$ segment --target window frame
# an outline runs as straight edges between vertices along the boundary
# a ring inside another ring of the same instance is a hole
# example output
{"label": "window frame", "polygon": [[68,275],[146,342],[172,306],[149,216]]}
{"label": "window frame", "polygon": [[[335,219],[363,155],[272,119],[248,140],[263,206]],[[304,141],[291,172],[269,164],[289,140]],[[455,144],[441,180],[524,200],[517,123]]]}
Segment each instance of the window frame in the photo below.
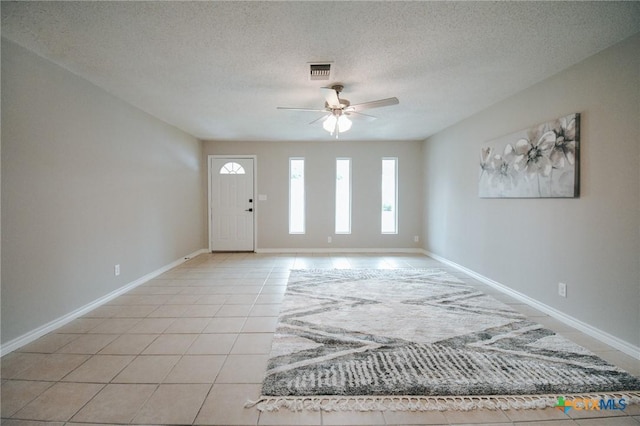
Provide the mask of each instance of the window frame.
{"label": "window frame", "polygon": [[224,164],[219,170],[219,174],[223,175],[236,174],[246,174],[244,167],[240,164],[234,161],[229,161]]}
{"label": "window frame", "polygon": [[[381,229],[381,234],[386,235],[394,235],[398,234],[398,174],[399,170],[398,163],[398,157],[382,157],[381,166]],[[393,225],[393,231],[385,230],[385,212],[384,208],[385,202],[385,176],[384,171],[385,161],[393,161],[394,167],[394,194]]]}
{"label": "window frame", "polygon": [[[336,179],[335,188],[335,201],[334,224],[334,231],[336,235],[350,235],[352,232],[352,164],[352,158],[348,157],[336,157],[336,171],[335,175]],[[339,213],[338,198],[338,163],[342,161],[346,161],[348,165],[348,221],[347,219],[348,226],[348,230],[338,230],[338,217]]]}
{"label": "window frame", "polygon": [[[290,235],[302,235],[306,233],[306,191],[305,168],[305,157],[289,157],[289,194],[288,229]],[[292,229],[292,224],[293,206],[292,175],[293,165],[294,161],[301,161],[302,167],[302,211],[301,224],[301,229]]]}

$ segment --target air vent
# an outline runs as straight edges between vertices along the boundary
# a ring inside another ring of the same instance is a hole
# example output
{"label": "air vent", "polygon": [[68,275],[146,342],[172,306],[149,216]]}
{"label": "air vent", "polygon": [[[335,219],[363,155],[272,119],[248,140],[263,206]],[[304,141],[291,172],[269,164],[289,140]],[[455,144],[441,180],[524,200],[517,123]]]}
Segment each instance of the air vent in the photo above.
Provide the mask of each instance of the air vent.
{"label": "air vent", "polygon": [[331,63],[311,63],[310,66],[310,72],[309,77],[311,81],[318,80],[329,80],[331,72]]}

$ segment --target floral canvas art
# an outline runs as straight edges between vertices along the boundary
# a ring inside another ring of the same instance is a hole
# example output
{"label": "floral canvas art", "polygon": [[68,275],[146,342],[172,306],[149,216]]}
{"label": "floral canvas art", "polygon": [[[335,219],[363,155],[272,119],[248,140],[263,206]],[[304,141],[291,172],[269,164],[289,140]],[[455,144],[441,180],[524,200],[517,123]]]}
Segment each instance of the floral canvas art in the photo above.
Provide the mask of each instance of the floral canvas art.
{"label": "floral canvas art", "polygon": [[492,141],[482,148],[480,158],[479,197],[486,198],[574,198],[579,196],[579,157],[580,113],[574,113]]}

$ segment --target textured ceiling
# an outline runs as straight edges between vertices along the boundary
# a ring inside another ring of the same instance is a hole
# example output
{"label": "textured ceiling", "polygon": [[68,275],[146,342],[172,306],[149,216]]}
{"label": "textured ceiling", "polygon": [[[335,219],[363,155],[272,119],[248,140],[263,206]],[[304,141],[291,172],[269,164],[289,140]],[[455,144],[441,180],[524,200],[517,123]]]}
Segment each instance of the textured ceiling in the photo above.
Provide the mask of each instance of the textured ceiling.
{"label": "textured ceiling", "polygon": [[333,61],[335,73],[330,83],[339,82],[346,86],[341,96],[355,103],[396,96],[401,104],[367,111],[380,118],[372,123],[358,121],[340,138],[358,140],[413,140],[425,138],[462,119],[528,87],[633,34],[640,31],[640,2],[231,2],[2,2],[2,36],[43,56],[147,112],[199,138],[227,140],[325,140],[330,137],[319,124],[307,124],[322,114],[276,110],[276,106],[320,108],[325,104],[319,89],[328,82],[308,81],[308,62]]}

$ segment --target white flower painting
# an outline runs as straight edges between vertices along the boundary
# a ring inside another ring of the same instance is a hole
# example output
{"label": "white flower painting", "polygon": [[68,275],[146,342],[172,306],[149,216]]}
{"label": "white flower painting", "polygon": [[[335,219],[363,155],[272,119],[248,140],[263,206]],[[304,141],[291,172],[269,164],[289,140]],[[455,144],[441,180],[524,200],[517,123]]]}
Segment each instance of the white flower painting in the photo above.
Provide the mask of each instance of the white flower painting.
{"label": "white flower painting", "polygon": [[574,198],[579,196],[579,141],[580,113],[574,113],[492,141],[482,148],[480,158],[479,197],[486,198]]}

